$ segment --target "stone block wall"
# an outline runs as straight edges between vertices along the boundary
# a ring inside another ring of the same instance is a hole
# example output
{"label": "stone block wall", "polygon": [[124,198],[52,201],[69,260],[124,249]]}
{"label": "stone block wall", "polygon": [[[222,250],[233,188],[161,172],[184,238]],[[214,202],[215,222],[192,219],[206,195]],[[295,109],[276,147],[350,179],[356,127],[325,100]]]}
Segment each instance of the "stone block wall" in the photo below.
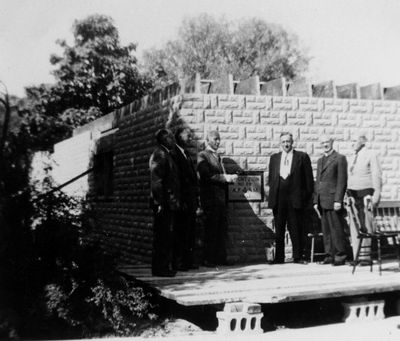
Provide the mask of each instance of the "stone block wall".
{"label": "stone block wall", "polygon": [[[124,261],[149,263],[151,258],[152,230],[152,215],[148,205],[149,181],[148,160],[155,144],[153,137],[156,130],[162,127],[174,129],[177,125],[186,124],[192,129],[196,137],[197,146],[193,151],[193,157],[202,147],[207,131],[218,128],[222,141],[220,149],[227,169],[232,166],[245,170],[263,171],[266,184],[269,159],[272,153],[279,151],[279,136],[282,131],[290,131],[294,136],[296,149],[308,152],[315,172],[317,160],[322,152],[318,139],[322,133],[332,134],[336,138],[335,149],[349,157],[353,153],[350,140],[352,136],[362,131],[367,133],[370,147],[379,153],[383,172],[383,199],[400,199],[400,140],[399,136],[400,120],[400,101],[300,97],[291,97],[221,94],[181,93],[177,91],[165,96],[161,94],[136,102],[117,111],[110,119],[109,129],[93,138],[93,145],[101,145],[100,141],[112,138],[113,162],[113,195],[106,197],[97,197],[89,192],[89,197],[97,211],[97,218],[102,228],[98,232],[107,248],[119,252]],[[239,202],[229,203],[229,229],[228,252],[230,259],[239,262],[250,262],[265,261],[265,248],[273,239],[271,211],[267,208],[268,188],[264,202]],[[95,122],[89,127],[80,129],[79,133],[94,129]],[[101,124],[107,126],[103,120]]]}
{"label": "stone block wall", "polygon": [[[369,140],[369,146],[379,154],[383,171],[383,199],[400,199],[400,157],[399,125],[400,121],[400,103],[392,101],[298,97],[279,97],[236,95],[189,94],[184,96],[180,114],[191,126],[199,140],[203,140],[207,131],[211,129],[219,129],[221,136],[221,151],[227,158],[231,159],[244,170],[263,170],[266,184],[269,159],[272,153],[279,151],[279,136],[282,131],[290,131],[294,136],[296,148],[310,154],[315,175],[316,163],[322,152],[319,143],[319,136],[324,133],[332,134],[335,138],[335,149],[349,157],[353,154],[350,138],[360,132],[366,132]],[[263,246],[267,245],[271,238],[271,212],[267,208],[267,202],[260,203],[230,203],[230,254],[233,259],[241,261],[260,260],[263,256]]]}

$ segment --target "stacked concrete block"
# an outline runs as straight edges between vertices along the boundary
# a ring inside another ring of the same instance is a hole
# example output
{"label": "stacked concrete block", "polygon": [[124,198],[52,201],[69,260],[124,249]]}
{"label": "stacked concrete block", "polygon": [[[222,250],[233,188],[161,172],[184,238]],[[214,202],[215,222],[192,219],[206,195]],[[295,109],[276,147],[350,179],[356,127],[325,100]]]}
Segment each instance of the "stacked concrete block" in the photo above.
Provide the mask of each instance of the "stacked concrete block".
{"label": "stacked concrete block", "polygon": [[[213,95],[212,99],[204,95],[202,101],[208,104],[204,109],[196,108],[197,125],[203,125],[202,138],[204,138],[207,130],[216,129],[220,130],[222,141],[221,150],[227,158],[235,161],[242,170],[259,170],[267,172],[269,158],[272,153],[279,151],[279,136],[282,131],[290,131],[294,135],[296,148],[309,153],[315,170],[316,162],[322,152],[319,143],[319,137],[324,133],[331,133],[336,139],[335,148],[350,157],[352,153],[350,138],[360,132],[366,132],[370,140],[369,145],[379,153],[385,170],[389,171],[393,164],[388,156],[388,151],[393,156],[400,147],[396,133],[388,125],[388,121],[395,126],[400,122],[400,118],[397,103],[351,99],[318,98],[277,97],[242,95]],[[252,210],[249,203],[232,203],[230,207],[229,253],[232,260],[246,261],[250,258],[255,261],[261,261],[265,256],[262,251],[273,239],[273,232],[271,224],[265,224],[271,216],[271,211],[261,207],[260,203],[253,204],[259,206],[259,210]],[[396,199],[392,194],[398,192],[384,186],[384,199]],[[399,186],[400,182],[396,177],[391,177],[388,184]],[[190,106],[186,103],[186,95],[183,95],[183,106]],[[184,121],[185,112],[181,112]],[[255,236],[260,237],[252,241]]]}

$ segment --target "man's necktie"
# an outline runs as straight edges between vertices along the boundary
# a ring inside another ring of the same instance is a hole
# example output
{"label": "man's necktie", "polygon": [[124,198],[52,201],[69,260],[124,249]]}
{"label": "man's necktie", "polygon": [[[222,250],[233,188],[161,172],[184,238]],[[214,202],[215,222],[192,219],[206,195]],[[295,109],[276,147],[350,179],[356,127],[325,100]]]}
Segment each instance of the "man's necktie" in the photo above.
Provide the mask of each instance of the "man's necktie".
{"label": "man's necktie", "polygon": [[354,159],[350,168],[350,173],[353,174],[353,172],[355,165],[357,161],[358,156],[358,152],[356,152]]}
{"label": "man's necktie", "polygon": [[280,169],[280,174],[283,179],[286,179],[289,175],[290,171],[289,166],[289,158],[288,154],[285,154],[285,157],[283,161],[283,165],[281,171]]}
{"label": "man's necktie", "polygon": [[289,165],[289,162],[288,155],[285,156],[284,165],[287,166]]}
{"label": "man's necktie", "polygon": [[226,174],[226,172],[221,158],[219,154],[216,154],[218,159],[218,162],[222,170],[223,174]]}

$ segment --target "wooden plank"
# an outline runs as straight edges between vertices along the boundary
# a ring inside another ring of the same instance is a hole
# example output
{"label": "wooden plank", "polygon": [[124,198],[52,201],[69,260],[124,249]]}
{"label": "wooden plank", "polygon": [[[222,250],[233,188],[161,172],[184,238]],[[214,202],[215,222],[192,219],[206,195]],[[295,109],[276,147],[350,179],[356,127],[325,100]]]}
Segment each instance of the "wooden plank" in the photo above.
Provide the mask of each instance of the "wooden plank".
{"label": "wooden plank", "polygon": [[150,270],[128,268],[130,275],[136,271],[138,280],[145,282],[159,291],[160,295],[185,306],[196,305],[219,304],[228,302],[247,301],[258,303],[274,303],[357,295],[364,294],[370,294],[393,291],[400,291],[400,273],[392,270],[398,269],[398,263],[388,263],[383,265],[386,270],[380,277],[375,265],[375,271],[371,273],[368,267],[359,267],[355,275],[351,275],[351,266],[334,267],[312,263],[307,265],[295,264],[272,265],[262,264],[246,266],[225,267],[217,269],[201,268],[194,271],[178,273],[176,277],[170,278],[153,277],[149,276]]}
{"label": "wooden plank", "polygon": [[[229,281],[235,280],[235,281],[247,279],[256,279],[265,278],[282,277],[286,278],[302,276],[309,276],[311,271],[317,271],[318,274],[327,274],[332,272],[330,267],[324,266],[317,264],[310,264],[306,265],[294,264],[289,263],[289,264],[276,265],[260,264],[262,265],[252,266],[222,267],[217,270],[216,269],[204,268],[195,271],[185,272],[178,272],[177,276],[169,278],[161,277],[152,277],[149,272],[149,276],[134,276],[140,280],[160,285],[163,284],[179,284],[185,281],[196,282],[196,280],[204,282],[208,280],[213,280],[217,279],[221,280],[225,279]],[[130,275],[134,275],[132,272]]]}
{"label": "wooden plank", "polygon": [[[348,282],[336,283],[334,286],[317,284],[303,289],[295,291],[291,288],[277,288],[273,290],[265,289],[229,292],[223,295],[219,292],[213,292],[202,295],[199,293],[189,296],[176,296],[175,298],[166,291],[165,296],[175,300],[182,305],[194,305],[219,304],[228,302],[245,301],[257,303],[277,303],[316,299],[320,299],[369,294],[388,292],[400,290],[399,275],[393,278],[381,280],[374,279],[367,281],[363,279],[360,286],[352,281]],[[360,281],[359,277],[356,282]]]}
{"label": "wooden plank", "polygon": [[353,276],[349,268],[347,268],[347,273],[343,274],[331,273],[323,276],[316,274],[311,274],[308,276],[297,277],[295,281],[291,280],[288,281],[285,277],[270,278],[266,278],[255,280],[254,279],[239,281],[222,281],[217,279],[205,282],[188,283],[177,285],[168,285],[161,288],[166,292],[172,291],[177,295],[181,296],[198,294],[202,292],[218,291],[221,292],[228,292],[256,290],[271,290],[287,288],[294,292],[303,290],[305,288],[316,286],[320,287],[336,285],[342,283],[346,283],[355,282],[355,285],[361,279],[370,280],[371,276],[368,268],[368,272],[364,271],[364,275],[357,276]]}

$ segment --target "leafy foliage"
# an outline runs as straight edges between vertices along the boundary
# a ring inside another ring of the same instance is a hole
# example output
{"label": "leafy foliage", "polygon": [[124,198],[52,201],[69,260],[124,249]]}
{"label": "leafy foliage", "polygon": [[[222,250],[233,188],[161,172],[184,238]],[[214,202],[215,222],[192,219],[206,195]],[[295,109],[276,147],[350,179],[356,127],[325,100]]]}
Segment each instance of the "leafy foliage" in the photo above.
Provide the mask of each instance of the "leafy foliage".
{"label": "leafy foliage", "polygon": [[[105,328],[123,334],[135,325],[130,316],[144,316],[150,307],[146,295],[123,279],[116,270],[114,259],[103,252],[92,238],[87,239],[91,231],[86,223],[88,209],[85,203],[56,192],[41,198],[29,184],[30,165],[33,151],[51,148],[56,141],[68,137],[74,127],[87,123],[114,109],[141,97],[152,84],[139,74],[135,55],[136,45],[121,46],[117,30],[109,16],[94,15],[76,22],[73,27],[74,41],[71,46],[64,41],[58,41],[63,50],[62,56],[51,56],[50,60],[54,68],[55,83],[33,86],[26,89],[26,97],[21,100],[0,92],[0,122],[1,133],[0,164],[0,339],[16,337],[21,333],[48,327],[48,320],[43,318],[45,312],[82,332],[95,330],[100,323]],[[44,193],[53,187],[51,180],[47,177],[41,189]],[[102,300],[97,296],[103,292],[107,296]],[[116,310],[110,311],[109,306]]]}
{"label": "leafy foliage", "polygon": [[52,55],[50,60],[53,65],[57,67],[53,72],[56,79],[56,84],[53,89],[55,95],[62,95],[58,102],[64,108],[74,108],[87,109],[91,107],[97,107],[101,112],[106,113],[141,96],[148,87],[148,83],[140,77],[136,64],[138,60],[131,54],[136,50],[136,45],[132,43],[126,46],[120,46],[118,32],[110,17],[99,15],[93,15],[81,21],[75,21],[73,28],[74,45],[70,46],[63,40],[57,41],[64,50],[63,56]]}
{"label": "leafy foliage", "polygon": [[68,136],[73,128],[87,123],[117,108],[129,103],[142,96],[151,87],[151,82],[140,74],[137,65],[137,60],[134,54],[137,46],[133,43],[121,47],[117,30],[110,17],[102,15],[92,15],[82,20],[76,20],[73,26],[74,43],[71,47],[65,40],[57,40],[63,51],[62,56],[52,55],[49,60],[55,68],[52,72],[55,78],[55,84],[43,84],[26,88],[27,97],[21,110],[21,114],[24,118],[23,132],[29,137],[33,138],[33,145],[38,149],[47,149],[59,140]]}
{"label": "leafy foliage", "polygon": [[230,23],[223,17],[218,19],[206,14],[184,20],[179,30],[177,39],[167,42],[163,48],[146,50],[144,54],[144,69],[159,87],[167,83],[197,72],[206,78],[214,78],[224,73],[232,73],[235,78],[244,79],[257,74],[264,80],[269,80],[281,77],[292,79],[302,73],[307,67],[309,59],[300,47],[296,36],[286,31],[278,25],[268,24],[264,20],[255,18]]}
{"label": "leafy foliage", "polygon": [[[96,248],[88,248],[78,257],[74,259],[73,267],[63,267],[62,272],[62,277],[46,285],[45,292],[46,309],[49,314],[60,319],[72,327],[78,328],[83,336],[88,337],[100,334],[109,333],[120,335],[133,335],[138,321],[142,319],[152,319],[156,316],[151,313],[152,307],[149,294],[139,287],[135,287],[132,283],[117,274],[112,266],[100,267],[93,266],[89,261],[104,261],[108,256],[102,253]],[[83,258],[83,254],[88,257],[89,251],[98,257]]]}
{"label": "leafy foliage", "polygon": [[[118,256],[105,253],[98,244],[96,236],[92,232],[93,226],[88,226],[95,221],[95,217],[84,201],[66,195],[61,192],[57,191],[45,197],[40,197],[35,201],[32,226],[34,227],[35,253],[38,268],[41,274],[41,283],[39,288],[43,288],[44,311],[51,317],[58,319],[78,331],[81,336],[87,337],[107,333],[122,335],[132,335],[135,331],[137,320],[154,318],[149,295],[119,274],[116,267]],[[47,178],[41,187],[53,188],[51,178]]]}

